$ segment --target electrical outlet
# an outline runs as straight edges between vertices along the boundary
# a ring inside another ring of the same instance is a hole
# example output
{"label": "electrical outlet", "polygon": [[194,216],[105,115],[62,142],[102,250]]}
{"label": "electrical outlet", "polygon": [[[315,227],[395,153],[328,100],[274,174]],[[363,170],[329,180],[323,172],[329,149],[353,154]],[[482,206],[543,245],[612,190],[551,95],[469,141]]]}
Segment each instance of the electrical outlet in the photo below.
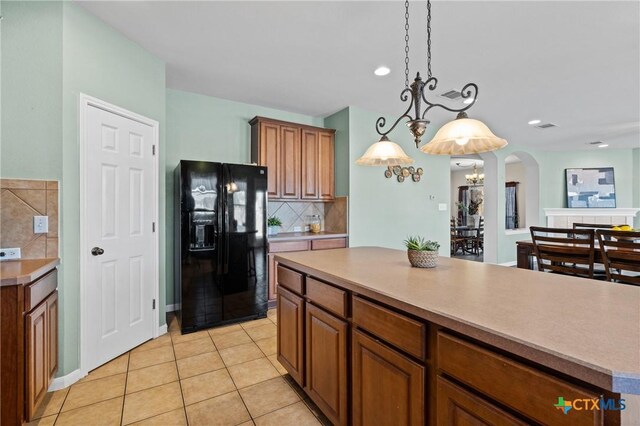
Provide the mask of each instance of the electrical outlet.
{"label": "electrical outlet", "polygon": [[48,216],[33,216],[33,221],[34,233],[38,234],[41,233],[48,233]]}
{"label": "electrical outlet", "polygon": [[439,203],[438,206],[438,210],[441,211],[446,211],[447,209],[447,204],[445,203]]}
{"label": "electrical outlet", "polygon": [[21,257],[21,249],[19,248],[0,248],[0,260],[20,259]]}
{"label": "electrical outlet", "polygon": [[295,226],[293,230],[295,232],[302,232],[302,227],[298,226]]}

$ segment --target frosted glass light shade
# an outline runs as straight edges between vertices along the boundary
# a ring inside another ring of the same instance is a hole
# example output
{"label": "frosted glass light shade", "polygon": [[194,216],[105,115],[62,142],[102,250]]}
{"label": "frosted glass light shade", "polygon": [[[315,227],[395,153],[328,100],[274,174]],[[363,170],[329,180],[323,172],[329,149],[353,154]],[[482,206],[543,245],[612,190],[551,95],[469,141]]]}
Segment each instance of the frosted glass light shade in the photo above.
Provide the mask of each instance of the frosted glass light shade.
{"label": "frosted glass light shade", "polygon": [[504,139],[500,138],[493,134],[485,124],[478,120],[466,118],[458,118],[441,127],[435,135],[433,139],[419,149],[426,154],[445,155],[457,155],[478,153],[494,151],[504,147],[509,143]]}
{"label": "frosted glass light shade", "polygon": [[384,135],[380,141],[375,143],[369,147],[362,157],[357,160],[355,164],[369,166],[387,166],[412,164],[415,161],[405,153],[401,147],[397,144],[388,140]]}

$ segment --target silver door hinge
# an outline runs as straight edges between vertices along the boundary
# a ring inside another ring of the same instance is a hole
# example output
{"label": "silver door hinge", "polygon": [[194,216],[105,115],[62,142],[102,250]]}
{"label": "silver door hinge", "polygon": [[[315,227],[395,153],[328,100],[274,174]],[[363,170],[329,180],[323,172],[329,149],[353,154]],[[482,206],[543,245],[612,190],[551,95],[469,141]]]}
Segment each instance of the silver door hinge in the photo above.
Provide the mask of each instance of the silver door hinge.
{"label": "silver door hinge", "polygon": [[152,222],[152,232],[155,232],[156,229],[155,222]]}
{"label": "silver door hinge", "polygon": [[156,301],[154,298],[152,304],[152,309],[155,310],[156,308]]}
{"label": "silver door hinge", "polygon": [[156,146],[154,145],[152,145],[152,155],[156,155]]}

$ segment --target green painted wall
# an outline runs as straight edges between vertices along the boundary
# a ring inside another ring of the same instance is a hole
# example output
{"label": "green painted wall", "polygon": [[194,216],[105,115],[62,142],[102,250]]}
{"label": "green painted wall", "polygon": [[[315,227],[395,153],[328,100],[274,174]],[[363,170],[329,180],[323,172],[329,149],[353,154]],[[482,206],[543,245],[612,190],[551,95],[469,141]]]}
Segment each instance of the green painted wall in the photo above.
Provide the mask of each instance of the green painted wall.
{"label": "green painted wall", "polygon": [[617,207],[632,207],[633,201],[633,183],[634,166],[632,149],[601,149],[595,152],[589,151],[545,152],[541,164],[541,173],[545,189],[540,196],[543,207],[566,207],[565,168],[604,167],[614,167],[616,190],[616,201]]}
{"label": "green painted wall", "polygon": [[349,196],[349,174],[351,166],[349,152],[349,108],[346,108],[329,116],[324,118],[324,123],[325,127],[336,129],[335,140],[335,190],[337,196]]}
{"label": "green painted wall", "polygon": [[173,227],[173,171],[181,159],[236,163],[250,163],[250,128],[248,121],[256,115],[293,122],[317,126],[324,126],[323,119],[259,106],[245,104],[187,92],[167,89],[166,94],[166,120],[167,138],[165,175],[166,181],[166,198],[167,202],[165,206],[167,243],[165,260],[167,285],[166,290],[167,304],[173,304],[173,241],[172,237]]}
{"label": "green painted wall", "polygon": [[56,2],[37,1],[33,2],[2,2],[3,19],[1,23],[2,58],[1,90],[2,126],[0,140],[0,172],[3,178],[61,179],[62,172],[62,3]]}
{"label": "green painted wall", "polygon": [[[60,310],[60,362],[59,377],[79,368],[79,199],[80,195],[79,176],[78,101],[81,92],[157,120],[164,135],[165,95],[164,63],[71,2],[3,1],[2,42],[2,135],[0,176],[7,177],[61,180],[60,268],[59,273]],[[160,311],[161,324],[165,324],[164,305],[164,265],[160,263],[161,292]],[[165,238],[161,227],[160,249],[164,257]],[[161,194],[164,194],[164,179],[161,173]],[[164,222],[164,211],[160,210],[160,221]],[[164,137],[159,143],[163,154]]]}
{"label": "green painted wall", "polygon": [[[504,183],[504,158],[514,152],[525,152],[533,156],[539,165],[540,177],[540,211],[539,224],[545,226],[544,208],[566,208],[566,193],[565,168],[610,167],[614,167],[616,186],[616,201],[618,207],[640,207],[640,180],[638,176],[640,170],[639,149],[614,149],[582,151],[542,152],[523,148],[512,143],[505,149],[494,153],[498,159],[498,165],[503,164],[499,175]],[[530,239],[529,234],[519,235],[504,235],[504,221],[498,220],[498,254],[497,263],[513,262],[516,258],[515,241]],[[504,216],[504,192],[500,190],[498,202],[499,218]]]}
{"label": "green painted wall", "polygon": [[[164,63],[92,15],[70,2],[64,2],[63,33],[63,136],[62,233],[62,257],[64,264],[64,276],[62,292],[63,307],[61,311],[63,318],[63,358],[59,375],[67,374],[79,367],[79,307],[80,239],[78,227],[80,210],[78,116],[79,94],[84,93],[160,122],[160,206],[164,205],[164,176],[161,172],[164,164],[165,86],[165,67]],[[164,265],[160,261],[160,324],[165,324],[164,303],[165,276]],[[163,259],[166,245],[165,235],[160,226],[160,254]],[[165,223],[164,210],[159,211],[159,223]]]}
{"label": "green painted wall", "polygon": [[[441,244],[440,255],[449,256],[449,210],[448,205],[450,197],[449,164],[449,156],[430,156],[418,151],[406,128],[402,126],[390,134],[390,139],[400,144],[408,155],[415,159],[414,167],[422,167],[425,173],[419,184],[407,179],[404,183],[398,183],[394,178],[388,179],[383,176],[384,167],[370,167],[354,165],[356,161],[371,144],[379,140],[375,127],[375,123],[380,114],[349,106],[349,216],[350,246],[381,246],[393,248],[403,248],[403,241],[408,235],[419,234],[429,239],[436,240]],[[447,207],[444,212],[438,210],[438,203],[445,203]]]}

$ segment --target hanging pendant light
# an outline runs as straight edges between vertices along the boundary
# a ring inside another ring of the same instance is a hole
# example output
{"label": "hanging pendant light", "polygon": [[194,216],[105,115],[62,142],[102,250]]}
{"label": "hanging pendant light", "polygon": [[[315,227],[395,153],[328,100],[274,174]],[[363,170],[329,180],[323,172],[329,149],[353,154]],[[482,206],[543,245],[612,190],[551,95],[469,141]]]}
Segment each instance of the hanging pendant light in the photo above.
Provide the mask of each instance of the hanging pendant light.
{"label": "hanging pendant light", "polygon": [[[417,147],[418,147],[430,121],[425,118],[427,112],[433,108],[441,108],[448,111],[458,113],[457,118],[443,126],[436,134],[432,140],[420,148],[423,152],[430,154],[448,155],[457,154],[473,154],[497,150],[507,145],[507,141],[494,135],[488,127],[479,120],[469,119],[465,111],[469,110],[476,102],[478,97],[478,86],[473,83],[466,84],[460,92],[464,105],[460,109],[429,101],[426,96],[428,92],[436,91],[438,79],[432,76],[431,65],[431,1],[427,0],[427,80],[423,81],[418,71],[413,83],[409,84],[409,1],[405,0],[405,88],[401,93],[400,97],[403,102],[410,101],[408,108],[387,130],[383,130],[386,124],[386,119],[380,116],[376,122],[376,132],[382,136],[381,141],[396,127],[401,120],[408,119],[407,125]],[[362,158],[355,162],[358,164],[369,165],[378,165],[372,156],[376,155],[374,151],[370,152],[379,142],[370,147]],[[423,101],[427,108],[422,111]],[[367,152],[371,154],[364,162]]]}
{"label": "hanging pendant light", "polygon": [[500,149],[507,145],[507,141],[494,135],[491,131],[485,124],[478,120],[468,118],[465,112],[461,112],[456,119],[446,124],[440,128],[432,140],[420,148],[421,151],[428,154],[443,155],[457,155],[472,154],[493,151]]}
{"label": "hanging pendant light", "polygon": [[357,160],[355,164],[370,166],[384,166],[405,165],[412,164],[414,160],[405,153],[399,145],[389,140],[386,136],[382,136],[379,142],[375,143],[368,148],[364,155]]}
{"label": "hanging pendant light", "polygon": [[477,171],[477,165],[475,162],[473,165],[472,174],[469,174],[465,175],[465,177],[467,184],[472,185],[483,185],[484,183],[484,174],[478,174]]}

